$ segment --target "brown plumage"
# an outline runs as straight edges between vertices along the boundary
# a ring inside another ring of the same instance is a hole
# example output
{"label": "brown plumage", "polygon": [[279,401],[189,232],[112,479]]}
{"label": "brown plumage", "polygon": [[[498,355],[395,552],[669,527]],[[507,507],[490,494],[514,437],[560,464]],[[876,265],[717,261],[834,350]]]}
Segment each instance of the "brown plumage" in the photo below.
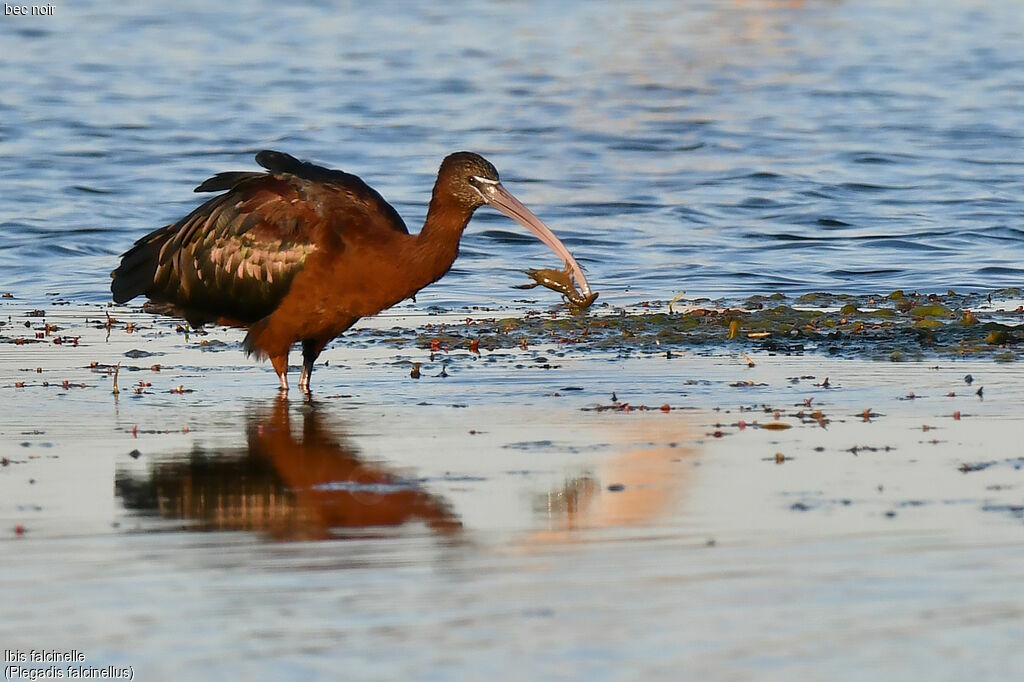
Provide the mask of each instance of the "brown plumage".
{"label": "brown plumage", "polygon": [[374,190],[354,175],[301,161],[281,152],[261,151],[255,159],[268,172],[226,172],[210,178],[197,187],[196,192],[223,192],[175,223],[140,238],[111,274],[113,299],[120,304],[141,295],[196,324],[211,322],[249,327],[244,344],[247,353],[270,359],[286,392],[287,357],[292,344],[302,342],[304,364],[299,387],[308,391],[313,362],[327,344],[361,318],[373,315],[405,299],[444,275],[455,260],[461,235],[477,207],[489,203],[525,226],[564,259],[586,295],[591,293],[584,274],[566,248],[543,223],[501,186],[495,167],[477,154],[460,151],[445,158],[439,170],[424,226],[418,235],[410,235],[399,214]]}

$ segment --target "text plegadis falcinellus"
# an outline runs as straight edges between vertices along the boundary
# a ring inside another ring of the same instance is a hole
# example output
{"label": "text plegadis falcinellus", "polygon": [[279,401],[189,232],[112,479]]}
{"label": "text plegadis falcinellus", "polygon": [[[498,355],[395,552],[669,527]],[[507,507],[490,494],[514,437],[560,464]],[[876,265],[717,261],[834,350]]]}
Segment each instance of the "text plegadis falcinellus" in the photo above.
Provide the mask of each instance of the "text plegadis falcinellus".
{"label": "text plegadis falcinellus", "polygon": [[209,322],[249,327],[243,344],[247,353],[271,360],[283,390],[287,391],[288,352],[295,342],[302,342],[303,364],[299,388],[308,392],[313,363],[327,344],[359,320],[397,304],[443,276],[457,257],[460,238],[474,211],[484,204],[491,205],[526,227],[565,261],[585,296],[591,291],[579,264],[552,231],[500,184],[496,168],[476,153],[458,152],[445,157],[439,169],[423,229],[412,236],[396,210],[357,176],[299,160],[287,154],[268,150],[257,153],[256,160],[267,172],[228,172],[215,175],[197,187],[196,192],[223,192],[175,223],[147,234],[122,256],[120,266],[111,273],[113,299],[120,304],[142,295],[196,325]]}

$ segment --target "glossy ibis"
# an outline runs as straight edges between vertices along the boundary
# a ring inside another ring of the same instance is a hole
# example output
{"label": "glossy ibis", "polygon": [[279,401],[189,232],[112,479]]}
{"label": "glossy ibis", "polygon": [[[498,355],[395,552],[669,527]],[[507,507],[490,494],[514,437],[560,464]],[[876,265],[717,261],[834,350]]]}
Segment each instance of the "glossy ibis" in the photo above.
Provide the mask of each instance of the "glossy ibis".
{"label": "glossy ibis", "polygon": [[179,221],[147,234],[122,256],[120,266],[111,273],[113,299],[120,304],[144,294],[162,310],[183,317],[194,325],[212,322],[249,328],[243,345],[248,354],[270,359],[285,392],[287,388],[288,351],[295,342],[302,343],[303,365],[299,387],[308,393],[313,364],[326,345],[360,319],[395,305],[445,275],[457,257],[460,238],[475,210],[487,203],[526,227],[564,260],[584,295],[592,294],[580,266],[553,232],[500,184],[496,167],[476,153],[458,152],[445,157],[439,169],[423,229],[412,236],[397,211],[359,177],[298,160],[287,154],[268,150],[257,153],[255,161],[267,171],[222,172],[200,184],[195,192],[221,192]]}

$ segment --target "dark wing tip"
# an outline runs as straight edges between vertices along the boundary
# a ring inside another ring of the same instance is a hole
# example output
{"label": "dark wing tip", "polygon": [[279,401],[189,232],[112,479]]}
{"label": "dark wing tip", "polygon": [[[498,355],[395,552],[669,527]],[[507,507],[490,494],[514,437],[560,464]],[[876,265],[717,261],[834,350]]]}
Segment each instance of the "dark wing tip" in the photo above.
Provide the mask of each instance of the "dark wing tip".
{"label": "dark wing tip", "polygon": [[123,265],[111,272],[111,283],[110,288],[114,302],[119,304],[123,304],[140,295],[144,294],[146,290],[152,283],[152,276],[146,268],[128,269]]}
{"label": "dark wing tip", "polygon": [[123,254],[120,263],[116,269],[110,273],[111,279],[111,291],[115,302],[124,303],[140,295],[148,294],[154,283],[159,261],[159,254],[167,240],[173,237],[176,225],[170,225],[159,229],[137,240],[130,250]]}
{"label": "dark wing tip", "polygon": [[245,171],[221,172],[206,180],[194,189],[195,193],[208,192],[215,192],[224,191],[232,189],[241,182],[252,178],[261,176],[264,174]]}
{"label": "dark wing tip", "polygon": [[111,289],[112,297],[115,303],[121,304],[125,303],[135,297],[131,292],[130,288],[127,286],[123,280],[117,278],[115,274],[111,273],[112,278]]}
{"label": "dark wing tip", "polygon": [[256,154],[255,159],[258,164],[264,168],[272,172],[281,172],[294,173],[305,165],[302,161],[286,153],[270,150],[262,150]]}

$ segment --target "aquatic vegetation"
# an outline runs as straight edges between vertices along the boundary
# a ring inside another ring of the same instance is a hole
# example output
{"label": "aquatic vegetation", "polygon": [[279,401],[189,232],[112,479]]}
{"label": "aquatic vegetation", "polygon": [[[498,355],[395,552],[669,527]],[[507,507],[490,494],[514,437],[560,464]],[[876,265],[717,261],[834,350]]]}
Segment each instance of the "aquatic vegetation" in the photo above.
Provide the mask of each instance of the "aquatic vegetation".
{"label": "aquatic vegetation", "polygon": [[[754,296],[738,302],[674,298],[671,312],[665,301],[644,301],[625,308],[600,307],[596,313],[579,311],[569,304],[506,318],[462,317],[453,311],[438,311],[437,320],[417,327],[359,328],[346,335],[345,345],[354,348],[372,346],[428,349],[431,354],[460,353],[473,357],[504,349],[552,346],[565,350],[669,355],[680,350],[702,353],[752,353],[756,351],[790,355],[809,354],[900,362],[935,357],[979,358],[1001,362],[1016,362],[1024,349],[1024,306],[1019,288],[984,293],[928,295],[896,291],[887,295],[807,294],[795,298],[782,295]],[[131,328],[113,318],[91,315],[83,319],[70,309],[59,313],[21,309],[0,328],[0,343],[26,347],[50,344],[70,349],[78,346],[79,334],[92,330],[144,336],[165,333],[138,320]],[[202,352],[237,348],[235,343],[200,338],[196,344]],[[149,356],[148,352],[132,349],[125,354],[128,358]]]}
{"label": "aquatic vegetation", "polygon": [[652,302],[609,314],[585,315],[554,312],[460,324],[433,325],[417,331],[415,344],[425,348],[438,341],[445,349],[465,349],[475,340],[479,348],[489,350],[549,342],[581,348],[650,352],[663,352],[680,348],[745,351],[751,349],[786,354],[821,353],[831,356],[903,361],[933,356],[962,357],[986,357],[1005,362],[1019,359],[1024,339],[1024,308],[1015,304],[1006,309],[998,303],[1019,297],[1019,290],[1009,289],[983,294],[926,295],[896,291],[884,296],[813,293],[793,299],[780,294],[750,297],[738,306],[711,307],[679,306],[675,299],[672,313]]}

